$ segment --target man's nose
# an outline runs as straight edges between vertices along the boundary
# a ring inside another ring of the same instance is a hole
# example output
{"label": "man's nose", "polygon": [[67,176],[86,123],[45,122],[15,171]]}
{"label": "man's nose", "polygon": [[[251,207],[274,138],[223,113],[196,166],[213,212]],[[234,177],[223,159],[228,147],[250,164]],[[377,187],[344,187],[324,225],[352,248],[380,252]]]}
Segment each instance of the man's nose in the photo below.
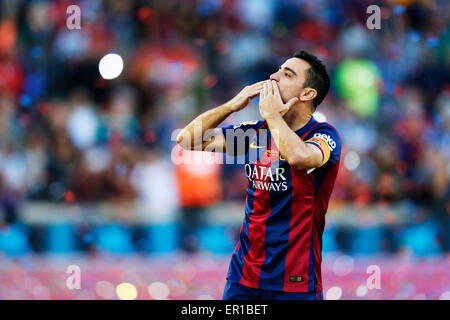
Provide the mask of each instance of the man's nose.
{"label": "man's nose", "polygon": [[280,79],[280,72],[278,71],[274,73],[270,76],[270,80],[274,80],[278,82]]}

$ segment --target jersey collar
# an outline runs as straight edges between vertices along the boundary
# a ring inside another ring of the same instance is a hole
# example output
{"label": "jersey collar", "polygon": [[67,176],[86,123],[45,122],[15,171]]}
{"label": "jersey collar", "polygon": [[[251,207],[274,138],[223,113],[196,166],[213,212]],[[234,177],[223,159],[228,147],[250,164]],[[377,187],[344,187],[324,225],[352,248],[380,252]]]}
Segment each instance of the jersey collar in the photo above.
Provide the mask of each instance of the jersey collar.
{"label": "jersey collar", "polygon": [[299,129],[295,131],[297,135],[299,135],[301,136],[307,132],[311,127],[317,123],[317,121],[312,115],[311,118],[309,121],[309,122]]}
{"label": "jersey collar", "polygon": [[[295,131],[296,134],[301,136],[307,132],[310,128],[318,122],[312,115],[311,118],[307,124],[306,124],[302,127]],[[262,129],[265,125],[267,128],[267,123],[265,120],[259,128]]]}

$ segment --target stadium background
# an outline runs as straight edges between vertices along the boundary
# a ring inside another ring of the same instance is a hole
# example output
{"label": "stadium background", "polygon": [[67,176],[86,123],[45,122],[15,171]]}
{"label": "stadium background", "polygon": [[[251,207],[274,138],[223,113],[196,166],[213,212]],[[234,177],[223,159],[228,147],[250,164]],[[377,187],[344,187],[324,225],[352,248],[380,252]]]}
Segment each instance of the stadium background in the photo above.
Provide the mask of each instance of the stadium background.
{"label": "stadium background", "polygon": [[[127,1],[40,1],[0,0],[0,299],[108,299],[131,298],[144,299],[220,299],[230,256],[235,246],[242,219],[246,179],[242,167],[214,165],[175,165],[170,161],[174,145],[172,131],[182,127],[196,115],[233,97],[243,86],[268,78],[284,59],[300,48],[313,52],[325,61],[332,79],[331,91],[314,116],[337,127],[343,143],[341,167],[328,210],[323,249],[324,292],[327,299],[450,299],[450,225],[449,216],[450,138],[449,31],[450,3],[446,1],[251,0]],[[118,78],[108,81],[99,76],[99,59],[111,52],[121,55],[125,68]],[[227,119],[225,124],[259,119],[256,99],[249,107]],[[66,8],[73,3],[81,7],[81,30],[68,30]],[[381,8],[381,30],[368,30],[366,7],[374,4]],[[81,290],[66,288],[67,266],[78,265],[81,271]],[[381,267],[381,289],[368,289],[366,285],[371,264]]]}

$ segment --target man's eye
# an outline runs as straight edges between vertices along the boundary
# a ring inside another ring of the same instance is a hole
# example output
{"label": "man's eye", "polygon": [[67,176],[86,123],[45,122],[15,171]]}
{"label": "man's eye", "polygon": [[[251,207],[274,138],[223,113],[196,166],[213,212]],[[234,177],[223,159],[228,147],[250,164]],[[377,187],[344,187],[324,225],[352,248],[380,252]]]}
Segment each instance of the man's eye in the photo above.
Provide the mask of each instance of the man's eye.
{"label": "man's eye", "polygon": [[290,77],[291,77],[289,73],[285,73],[285,76]]}

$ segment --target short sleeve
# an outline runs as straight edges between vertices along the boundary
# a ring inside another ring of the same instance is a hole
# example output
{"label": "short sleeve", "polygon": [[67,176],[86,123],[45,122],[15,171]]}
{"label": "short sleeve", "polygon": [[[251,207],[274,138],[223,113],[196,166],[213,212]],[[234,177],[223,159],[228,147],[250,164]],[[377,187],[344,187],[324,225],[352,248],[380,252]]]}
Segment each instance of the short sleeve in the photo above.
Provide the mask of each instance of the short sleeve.
{"label": "short sleeve", "polygon": [[318,147],[321,151],[323,156],[323,161],[319,167],[325,165],[326,163],[333,164],[337,163],[339,161],[341,152],[341,143],[339,135],[336,129],[326,123],[317,127],[310,131],[304,140],[306,144],[309,143],[314,145]]}

